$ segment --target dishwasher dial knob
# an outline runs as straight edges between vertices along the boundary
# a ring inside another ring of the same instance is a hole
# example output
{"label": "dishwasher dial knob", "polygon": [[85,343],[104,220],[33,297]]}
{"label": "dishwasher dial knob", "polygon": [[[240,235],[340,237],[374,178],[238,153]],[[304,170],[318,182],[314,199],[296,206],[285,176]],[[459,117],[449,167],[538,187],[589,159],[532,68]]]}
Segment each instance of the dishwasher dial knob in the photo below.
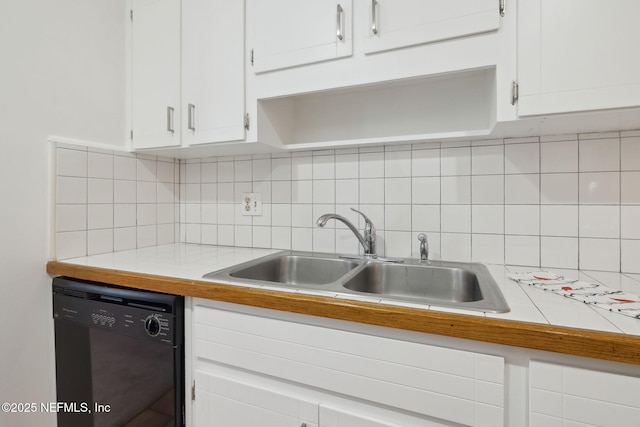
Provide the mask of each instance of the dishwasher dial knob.
{"label": "dishwasher dial knob", "polygon": [[160,323],[157,317],[153,315],[149,315],[145,320],[145,323],[144,323],[147,334],[153,337],[155,337],[159,335],[161,328]]}

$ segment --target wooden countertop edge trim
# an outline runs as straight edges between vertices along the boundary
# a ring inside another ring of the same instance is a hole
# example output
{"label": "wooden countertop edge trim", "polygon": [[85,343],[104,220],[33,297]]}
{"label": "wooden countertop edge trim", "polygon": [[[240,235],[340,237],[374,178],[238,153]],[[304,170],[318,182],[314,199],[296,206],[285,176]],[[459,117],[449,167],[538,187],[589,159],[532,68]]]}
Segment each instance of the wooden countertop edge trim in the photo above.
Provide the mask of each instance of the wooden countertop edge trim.
{"label": "wooden countertop edge trim", "polygon": [[197,297],[257,307],[291,312],[453,337],[593,358],[640,365],[640,337],[629,335],[525,322],[402,307],[327,297],[236,286],[147,274],[78,265],[51,260],[47,265],[47,273],[54,275],[60,275],[140,289],[193,297]]}

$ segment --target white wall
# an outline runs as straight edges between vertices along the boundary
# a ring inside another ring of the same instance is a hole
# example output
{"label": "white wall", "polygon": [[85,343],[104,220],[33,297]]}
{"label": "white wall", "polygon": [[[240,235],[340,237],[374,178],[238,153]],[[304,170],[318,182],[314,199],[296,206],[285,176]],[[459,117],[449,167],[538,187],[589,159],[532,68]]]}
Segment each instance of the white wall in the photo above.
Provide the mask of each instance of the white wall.
{"label": "white wall", "polygon": [[[0,214],[0,325],[0,402],[55,402],[55,385],[50,278],[45,272],[45,264],[48,258],[49,181],[49,135],[56,135],[112,145],[124,145],[126,129],[125,68],[126,0],[91,1],[81,0],[25,0],[3,2],[0,18],[0,52],[2,64],[0,75],[0,190],[3,199]],[[55,425],[55,416],[51,414],[0,414],[0,425],[25,426]]]}

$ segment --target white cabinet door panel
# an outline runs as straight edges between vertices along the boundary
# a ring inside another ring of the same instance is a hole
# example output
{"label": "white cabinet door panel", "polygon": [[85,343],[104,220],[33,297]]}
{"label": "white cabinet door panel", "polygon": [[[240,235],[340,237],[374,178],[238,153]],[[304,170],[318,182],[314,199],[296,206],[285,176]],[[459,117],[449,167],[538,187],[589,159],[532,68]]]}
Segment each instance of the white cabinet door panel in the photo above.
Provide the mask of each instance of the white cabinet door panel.
{"label": "white cabinet door panel", "polygon": [[333,59],[351,55],[353,51],[352,42],[352,0],[249,0],[248,5],[248,28],[251,35],[251,47],[253,51],[253,70],[257,73]]}
{"label": "white cabinet door panel", "polygon": [[636,0],[614,0],[605,2],[598,0],[532,0],[518,3],[518,78],[520,90],[519,111],[520,116],[640,106],[640,56],[630,52],[640,41],[640,3]]}
{"label": "white cabinet door panel", "polygon": [[182,79],[182,98],[183,144],[189,145],[205,143],[240,140],[244,139],[244,9],[244,2],[223,0],[182,0],[183,7],[182,62],[183,66]]}
{"label": "white cabinet door panel", "polygon": [[180,145],[180,0],[135,0],[133,4],[134,22],[132,33],[133,77],[133,123],[134,133],[133,144],[134,148],[166,147]]}
{"label": "white cabinet door panel", "polygon": [[365,27],[366,31],[364,45],[365,53],[371,53],[476,34],[497,30],[500,24],[500,19],[497,0],[458,0],[450,1],[428,0],[366,0],[367,8]]}
{"label": "white cabinet door panel", "polygon": [[551,425],[595,425],[605,427],[628,427],[637,426],[640,415],[640,377],[617,374],[537,361],[532,361],[529,368],[530,384],[529,392],[530,426],[535,427],[545,427]]}

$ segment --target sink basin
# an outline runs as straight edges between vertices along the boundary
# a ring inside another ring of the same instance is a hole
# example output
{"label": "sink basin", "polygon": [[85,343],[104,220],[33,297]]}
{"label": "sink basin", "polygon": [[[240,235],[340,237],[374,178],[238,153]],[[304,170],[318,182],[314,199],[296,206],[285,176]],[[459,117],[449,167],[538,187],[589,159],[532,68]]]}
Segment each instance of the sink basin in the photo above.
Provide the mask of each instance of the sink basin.
{"label": "sink basin", "polygon": [[345,287],[354,291],[401,297],[422,299],[426,298],[454,302],[465,302],[478,301],[484,299],[476,274],[466,269],[450,267],[435,267],[415,265],[391,264],[378,263],[367,265],[356,274],[344,283]]}
{"label": "sink basin", "polygon": [[240,282],[249,281],[249,283],[267,284],[276,284],[309,288],[318,287],[334,283],[351,271],[363,264],[364,260],[353,260],[343,259],[331,254],[320,254],[296,252],[289,252],[270,255],[222,270],[206,274],[204,278],[215,279],[223,278],[227,280],[234,280]]}
{"label": "sink basin", "polygon": [[485,265],[477,263],[467,263],[440,261],[430,261],[423,263],[416,260],[406,260],[405,264],[370,263],[360,269],[343,282],[344,288],[362,294],[376,294],[382,299],[396,300],[438,306],[488,312],[508,312],[509,308],[500,290]]}
{"label": "sink basin", "polygon": [[283,251],[228,268],[206,274],[203,278],[231,283],[276,287],[287,289],[310,289],[325,292],[329,295],[345,295],[374,296],[382,302],[404,302],[487,312],[508,312],[509,308],[500,290],[485,266],[481,264],[440,261],[422,261],[404,258],[403,263],[391,263],[373,259],[345,259],[333,254],[287,251]]}

